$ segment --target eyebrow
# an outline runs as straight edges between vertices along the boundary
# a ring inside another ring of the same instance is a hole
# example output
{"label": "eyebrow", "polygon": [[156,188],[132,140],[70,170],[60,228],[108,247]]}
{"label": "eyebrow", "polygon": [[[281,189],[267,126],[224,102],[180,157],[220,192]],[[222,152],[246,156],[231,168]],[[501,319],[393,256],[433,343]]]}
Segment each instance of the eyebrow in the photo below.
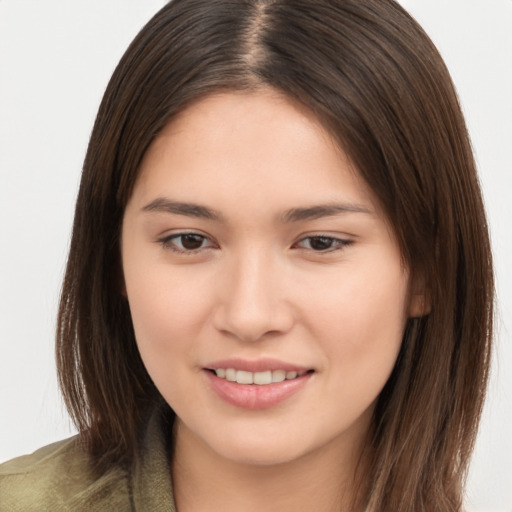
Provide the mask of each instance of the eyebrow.
{"label": "eyebrow", "polygon": [[215,210],[196,204],[184,202],[178,202],[163,198],[158,198],[143,207],[143,211],[154,212],[162,212],[186,216],[217,221],[222,220],[222,215]]}
{"label": "eyebrow", "polygon": [[[362,205],[347,203],[334,203],[300,208],[293,208],[285,212],[280,218],[281,222],[286,223],[292,223],[313,220],[326,217],[352,213],[361,213],[371,215],[375,213]],[[165,198],[160,197],[155,199],[141,209],[144,211],[151,212],[161,212],[186,216],[216,221],[222,221],[224,218],[221,213],[213,209],[200,205],[192,203],[175,201]]]}
{"label": "eyebrow", "polygon": [[362,213],[372,215],[374,212],[361,205],[345,203],[341,204],[336,203],[334,204],[319,205],[303,208],[294,208],[289,210],[283,215],[282,220],[285,223],[291,223],[303,221],[313,220],[325,217],[333,216],[350,213]]}

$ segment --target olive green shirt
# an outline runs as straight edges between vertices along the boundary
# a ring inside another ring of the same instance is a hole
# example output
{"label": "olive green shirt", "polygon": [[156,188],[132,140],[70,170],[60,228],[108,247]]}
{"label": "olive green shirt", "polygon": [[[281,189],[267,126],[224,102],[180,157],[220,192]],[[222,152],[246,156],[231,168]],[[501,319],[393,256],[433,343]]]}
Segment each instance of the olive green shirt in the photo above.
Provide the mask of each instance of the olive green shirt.
{"label": "olive green shirt", "polygon": [[170,473],[164,432],[158,415],[153,415],[150,421],[144,439],[142,456],[129,471],[114,467],[98,478],[94,477],[89,467],[88,459],[76,437],[49,445],[29,455],[19,457],[0,465],[0,512],[51,512],[70,511],[74,512],[145,511],[157,512],[162,511],[175,512]]}

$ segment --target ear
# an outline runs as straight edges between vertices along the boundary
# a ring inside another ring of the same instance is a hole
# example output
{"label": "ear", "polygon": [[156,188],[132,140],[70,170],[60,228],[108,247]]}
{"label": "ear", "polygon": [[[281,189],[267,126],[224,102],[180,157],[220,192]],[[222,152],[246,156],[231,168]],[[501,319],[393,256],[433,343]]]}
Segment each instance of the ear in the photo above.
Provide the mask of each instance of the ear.
{"label": "ear", "polygon": [[428,315],[431,309],[431,300],[429,290],[423,275],[414,277],[411,286],[409,305],[409,318],[419,318]]}

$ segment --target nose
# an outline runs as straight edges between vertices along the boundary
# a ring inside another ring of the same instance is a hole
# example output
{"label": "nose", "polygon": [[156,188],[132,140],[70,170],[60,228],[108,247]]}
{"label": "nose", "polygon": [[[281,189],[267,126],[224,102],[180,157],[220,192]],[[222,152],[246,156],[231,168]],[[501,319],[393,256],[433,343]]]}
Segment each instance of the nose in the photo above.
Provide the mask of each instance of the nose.
{"label": "nose", "polygon": [[245,342],[251,342],[286,333],[292,328],[294,321],[293,309],[290,303],[286,298],[288,292],[285,277],[278,264],[269,255],[252,253],[248,255],[235,257],[228,266],[222,280],[219,300],[214,317],[214,322],[216,329]]}

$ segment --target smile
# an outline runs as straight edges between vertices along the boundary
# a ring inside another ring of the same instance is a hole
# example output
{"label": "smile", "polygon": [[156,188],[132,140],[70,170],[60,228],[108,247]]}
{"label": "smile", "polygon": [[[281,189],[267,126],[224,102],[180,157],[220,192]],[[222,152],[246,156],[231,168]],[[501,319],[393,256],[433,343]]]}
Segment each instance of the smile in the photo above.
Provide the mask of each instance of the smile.
{"label": "smile", "polygon": [[286,380],[292,380],[305,374],[307,371],[287,371],[283,369],[272,370],[253,372],[241,370],[237,370],[233,368],[218,368],[214,370],[217,377],[228,381],[246,385],[258,385],[262,386],[282,382]]}
{"label": "smile", "polygon": [[270,360],[254,362],[236,361],[231,360],[224,363],[220,362],[208,368],[203,368],[203,374],[206,378],[210,388],[221,400],[235,407],[248,410],[255,410],[271,408],[291,398],[307,386],[316,371]]}

